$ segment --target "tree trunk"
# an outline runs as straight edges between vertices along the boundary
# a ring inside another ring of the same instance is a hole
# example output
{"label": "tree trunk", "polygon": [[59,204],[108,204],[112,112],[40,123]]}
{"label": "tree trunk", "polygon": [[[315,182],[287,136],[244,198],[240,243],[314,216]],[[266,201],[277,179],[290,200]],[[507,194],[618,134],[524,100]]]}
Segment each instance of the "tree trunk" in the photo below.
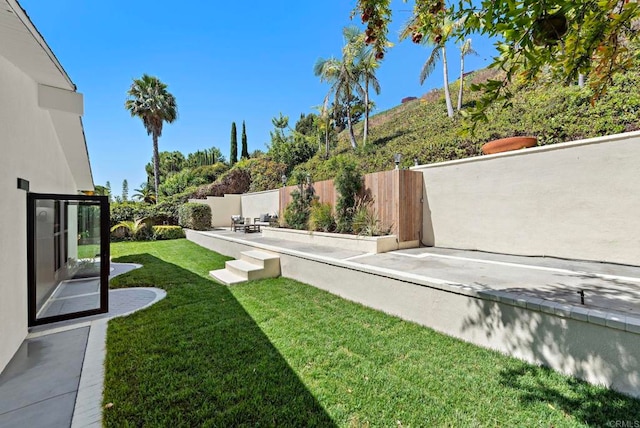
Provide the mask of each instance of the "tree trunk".
{"label": "tree trunk", "polygon": [[585,78],[584,74],[580,73],[578,76],[578,86],[581,88],[585,87],[584,86],[584,78]]}
{"label": "tree trunk", "polygon": [[329,157],[329,148],[330,150],[329,143],[329,132],[330,120],[328,115],[327,118],[325,130],[325,158],[328,159]]}
{"label": "tree trunk", "polygon": [[356,148],[357,147],[353,127],[351,116],[351,110],[349,106],[347,109],[347,121],[350,140],[352,148]]}
{"label": "tree trunk", "polygon": [[365,104],[365,114],[363,132],[363,147],[366,147],[368,139],[369,116],[369,96],[368,87],[369,83],[367,78],[365,81],[364,102]]}
{"label": "tree trunk", "polygon": [[156,200],[156,205],[159,201],[159,172],[160,168],[159,163],[158,137],[154,131],[153,136],[153,152],[154,174],[154,180]]}
{"label": "tree trunk", "polygon": [[463,90],[464,84],[464,53],[461,53],[460,83],[458,96],[457,107],[457,111],[460,112],[462,107]]}
{"label": "tree trunk", "polygon": [[451,98],[448,80],[448,67],[447,63],[445,47],[443,46],[441,47],[443,66],[444,84],[445,98],[447,107],[447,111],[448,117],[453,118],[454,114]]}

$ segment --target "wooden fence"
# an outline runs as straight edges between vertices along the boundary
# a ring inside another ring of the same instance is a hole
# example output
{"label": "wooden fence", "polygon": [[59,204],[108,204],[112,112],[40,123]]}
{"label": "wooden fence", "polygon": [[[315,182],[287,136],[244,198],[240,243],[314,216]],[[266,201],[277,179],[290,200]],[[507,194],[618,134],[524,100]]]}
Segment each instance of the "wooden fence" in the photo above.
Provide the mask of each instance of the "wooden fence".
{"label": "wooden fence", "polygon": [[[373,201],[373,208],[377,213],[382,225],[391,228],[392,233],[398,236],[399,243],[405,243],[405,246],[419,245],[422,223],[423,173],[407,170],[392,170],[364,175],[364,193],[370,195]],[[333,180],[319,181],[312,184],[315,194],[322,203],[329,203],[335,208],[337,197],[337,193],[333,184]],[[280,189],[280,215],[281,219],[286,206],[291,202],[291,192],[299,186],[288,186]]]}

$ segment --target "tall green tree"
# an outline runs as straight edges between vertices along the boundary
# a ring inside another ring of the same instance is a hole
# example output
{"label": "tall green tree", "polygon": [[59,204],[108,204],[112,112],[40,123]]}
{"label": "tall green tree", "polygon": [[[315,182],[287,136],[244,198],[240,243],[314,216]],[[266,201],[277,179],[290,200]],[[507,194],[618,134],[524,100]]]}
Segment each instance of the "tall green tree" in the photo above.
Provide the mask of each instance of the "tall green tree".
{"label": "tall green tree", "polygon": [[[571,83],[584,74],[593,91],[595,101],[612,84],[614,74],[633,67],[637,43],[640,38],[638,23],[640,19],[640,2],[625,0],[520,0],[481,0],[475,1],[463,0],[448,2],[441,0],[415,0],[412,21],[416,24],[411,38],[429,37],[446,18],[461,23],[460,40],[474,33],[480,33],[496,40],[497,52],[490,67],[505,71],[502,78],[491,79],[474,87],[484,93],[471,113],[471,119],[486,119],[487,108],[495,102],[508,101],[513,95],[509,84],[515,77],[533,82],[550,68],[557,78]],[[356,8],[353,13],[359,13],[366,26],[367,43],[373,45],[378,56],[382,57],[389,46],[387,40],[388,28],[392,15],[390,0],[356,0]]]}
{"label": "tall green tree", "polygon": [[295,166],[308,160],[315,154],[317,149],[315,136],[307,136],[290,128],[288,116],[283,116],[281,112],[278,117],[272,118],[272,123],[275,128],[271,133],[271,142],[268,148],[268,155],[275,161],[286,165],[286,173],[289,174]]}
{"label": "tall green tree", "polygon": [[449,85],[448,66],[446,51],[446,44],[454,33],[456,25],[452,20],[445,16],[440,22],[435,23],[428,33],[424,35],[418,31],[418,24],[416,18],[409,22],[401,32],[401,38],[405,38],[411,36],[414,42],[428,46],[434,46],[430,55],[422,67],[419,78],[421,86],[426,79],[433,71],[437,62],[441,60],[443,68],[444,88],[445,99],[448,117],[453,118],[454,113]]}
{"label": "tall green tree", "polygon": [[345,44],[342,50],[342,58],[338,59],[332,57],[327,59],[319,58],[314,65],[314,74],[319,77],[321,81],[326,82],[330,84],[330,88],[324,101],[325,108],[329,107],[329,100],[333,94],[335,104],[345,105],[347,112],[347,124],[351,146],[354,148],[357,146],[351,118],[351,109],[349,101],[358,89],[358,82],[359,78],[357,70],[354,63],[356,54],[353,48],[354,38],[357,37],[355,31],[349,27],[343,28],[343,36]]}
{"label": "tall green tree", "polygon": [[471,43],[471,38],[467,38],[462,44],[460,50],[460,80],[458,97],[457,104],[457,111],[460,112],[462,108],[463,93],[464,87],[464,79],[465,61],[465,57],[472,54],[477,56],[477,52],[472,48]]}
{"label": "tall green tree", "polygon": [[111,191],[111,186],[110,181],[105,182],[106,194],[108,197],[109,201],[113,200],[112,199]]}
{"label": "tall green tree", "polygon": [[141,119],[148,134],[152,136],[153,144],[154,176],[154,189],[156,193],[156,201],[158,200],[159,178],[159,164],[158,139],[161,137],[164,123],[172,123],[178,118],[178,109],[175,97],[167,90],[167,85],[160,81],[157,77],[144,74],[140,79],[134,79],[132,84],[127,93],[128,97],[125,103],[125,107],[130,113],[132,117],[137,117]]}
{"label": "tall green tree", "polygon": [[209,165],[213,165],[219,162],[223,163],[225,161],[220,149],[214,146],[214,147],[207,149],[202,150],[198,150],[195,152],[189,153],[185,162],[185,166],[192,168]]}
{"label": "tall green tree", "polygon": [[134,193],[132,196],[133,199],[149,204],[153,204],[157,201],[154,192],[154,190],[150,187],[148,183],[142,183],[138,189],[134,189]]}
{"label": "tall green tree", "polygon": [[[174,151],[170,152],[166,151],[161,151],[159,154],[159,183],[162,184],[166,179],[179,172],[186,166],[186,161],[184,155],[179,151]],[[154,182],[154,161],[152,157],[150,162],[145,165],[145,169],[147,174],[149,184]]]}
{"label": "tall green tree", "polygon": [[106,186],[97,185],[93,186],[95,187],[94,193],[95,195],[104,196],[109,196],[109,192]]}
{"label": "tall green tree", "polygon": [[122,200],[126,202],[127,200],[128,202],[128,194],[129,190],[128,185],[128,181],[125,179],[124,178],[122,185]]}
{"label": "tall green tree", "polygon": [[371,47],[365,43],[365,35],[356,27],[348,27],[349,35],[348,39],[350,47],[353,50],[355,75],[359,86],[359,93],[363,96],[364,110],[363,146],[366,146],[368,140],[370,108],[372,104],[370,98],[370,86],[377,95],[381,90],[380,84],[376,76],[376,72],[379,67],[379,62],[375,55],[375,53]]}
{"label": "tall green tree", "polygon": [[233,166],[238,160],[238,154],[237,135],[237,131],[235,122],[232,122],[231,130],[230,153],[230,166]]}
{"label": "tall green tree", "polygon": [[242,147],[241,158],[246,159],[250,157],[248,150],[248,145],[246,131],[245,121],[243,121],[242,126],[241,141]]}

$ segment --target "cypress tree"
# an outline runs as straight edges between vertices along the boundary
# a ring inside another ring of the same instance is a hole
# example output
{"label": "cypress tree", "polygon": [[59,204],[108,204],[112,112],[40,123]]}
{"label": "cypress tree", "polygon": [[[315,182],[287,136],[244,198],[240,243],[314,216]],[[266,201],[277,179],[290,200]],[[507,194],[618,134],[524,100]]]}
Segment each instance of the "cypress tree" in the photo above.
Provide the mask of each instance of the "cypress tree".
{"label": "cypress tree", "polygon": [[127,200],[128,202],[128,182],[125,178],[123,181],[122,188],[122,200],[126,202]]}
{"label": "cypress tree", "polygon": [[230,160],[230,166],[233,166],[238,160],[237,134],[236,126],[235,122],[232,122],[231,133],[231,137]]}
{"label": "cypress tree", "polygon": [[243,120],[242,127],[242,137],[241,135],[242,152],[241,157],[247,160],[250,156],[248,150],[247,139],[245,123]]}

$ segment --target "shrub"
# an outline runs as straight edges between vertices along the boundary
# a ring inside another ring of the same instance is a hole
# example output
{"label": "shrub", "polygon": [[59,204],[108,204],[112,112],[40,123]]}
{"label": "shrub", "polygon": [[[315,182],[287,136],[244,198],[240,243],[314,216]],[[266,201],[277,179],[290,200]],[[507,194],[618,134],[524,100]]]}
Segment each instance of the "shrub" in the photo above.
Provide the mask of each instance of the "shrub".
{"label": "shrub", "polygon": [[177,225],[179,224],[179,208],[188,201],[189,197],[196,188],[189,188],[185,192],[161,199],[160,203],[156,205],[149,205],[146,215],[152,220],[154,224]]}
{"label": "shrub", "polygon": [[179,226],[152,226],[153,236],[154,240],[167,240],[185,238],[185,234],[183,229]]}
{"label": "shrub", "polygon": [[146,218],[139,218],[133,221],[123,221],[111,227],[110,229],[112,236],[115,240],[122,239],[130,239],[136,241],[150,240],[152,236],[149,229]]}
{"label": "shrub", "polygon": [[356,204],[352,220],[352,229],[355,234],[367,236],[380,236],[389,234],[389,228],[384,228],[380,221],[377,213],[373,207],[371,199],[364,198],[360,198]]}
{"label": "shrub", "polygon": [[251,175],[247,170],[240,168],[233,168],[222,176],[214,183],[198,187],[192,194],[192,197],[200,199],[206,199],[207,196],[222,196],[225,194],[241,194],[247,192],[249,189],[251,181]]}
{"label": "shrub", "polygon": [[363,178],[356,164],[353,160],[342,159],[334,183],[338,196],[336,207],[336,215],[337,231],[343,233],[351,232],[352,226],[352,221],[357,194],[362,190],[363,184]]}
{"label": "shrub", "polygon": [[219,162],[212,165],[205,165],[196,167],[192,169],[193,176],[199,177],[203,179],[205,183],[212,183],[221,176],[221,175],[229,170],[229,168],[225,163]]}
{"label": "shrub", "polygon": [[179,209],[179,224],[183,227],[195,230],[207,230],[211,228],[211,209],[209,205],[198,203],[184,203]]}
{"label": "shrub", "polygon": [[170,196],[182,193],[189,188],[207,183],[206,179],[195,174],[193,170],[187,168],[168,177],[159,187],[159,191],[162,196]]}
{"label": "shrub", "polygon": [[178,225],[178,210],[181,205],[188,201],[188,198],[195,189],[191,187],[186,192],[162,198],[159,204],[148,204],[140,202],[116,202],[110,204],[110,211],[111,215],[110,222],[111,227],[124,221],[133,221],[138,218],[147,218],[150,223],[155,224]]}
{"label": "shrub", "polygon": [[282,180],[282,175],[286,173],[286,166],[285,164],[273,161],[266,157],[259,158],[243,159],[237,163],[235,167],[239,167],[248,171],[251,179],[250,186],[248,190],[250,192],[255,192],[267,190],[276,189],[280,187]]}
{"label": "shrub", "polygon": [[330,232],[335,229],[335,220],[332,211],[332,206],[328,203],[320,203],[315,201],[311,204],[309,218],[309,229],[315,231]]}
{"label": "shrub", "polygon": [[299,170],[293,178],[298,182],[298,188],[291,193],[292,200],[285,209],[283,217],[286,225],[291,228],[301,230],[307,229],[307,227],[310,211],[310,207],[315,198],[313,188],[310,184],[305,184],[308,176],[307,173]]}
{"label": "shrub", "polygon": [[143,211],[145,207],[143,204],[134,202],[112,202],[110,205],[110,228],[120,223],[127,221],[134,221],[135,218],[147,217]]}

